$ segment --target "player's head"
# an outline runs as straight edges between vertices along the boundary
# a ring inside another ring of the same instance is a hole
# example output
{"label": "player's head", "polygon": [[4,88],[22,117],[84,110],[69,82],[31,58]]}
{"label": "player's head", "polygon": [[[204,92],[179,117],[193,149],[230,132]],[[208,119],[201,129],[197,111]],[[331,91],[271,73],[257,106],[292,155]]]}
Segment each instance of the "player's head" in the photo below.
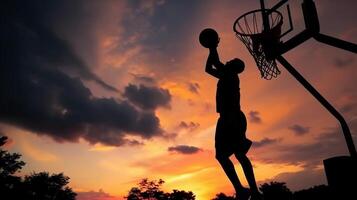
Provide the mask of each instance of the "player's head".
{"label": "player's head", "polygon": [[245,67],[245,65],[243,61],[237,58],[234,58],[234,59],[227,62],[226,65],[228,67],[229,71],[231,71],[233,73],[238,74],[244,71]]}

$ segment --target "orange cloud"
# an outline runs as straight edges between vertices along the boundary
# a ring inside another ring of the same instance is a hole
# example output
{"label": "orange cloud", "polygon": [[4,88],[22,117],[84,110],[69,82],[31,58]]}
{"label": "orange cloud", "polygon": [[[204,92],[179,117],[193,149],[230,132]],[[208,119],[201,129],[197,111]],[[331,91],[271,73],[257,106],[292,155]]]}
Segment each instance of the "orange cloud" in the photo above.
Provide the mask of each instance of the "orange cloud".
{"label": "orange cloud", "polygon": [[47,150],[38,148],[27,142],[23,140],[22,142],[21,140],[21,146],[25,155],[28,156],[37,161],[48,163],[49,162],[56,162],[60,160],[59,157],[52,153]]}

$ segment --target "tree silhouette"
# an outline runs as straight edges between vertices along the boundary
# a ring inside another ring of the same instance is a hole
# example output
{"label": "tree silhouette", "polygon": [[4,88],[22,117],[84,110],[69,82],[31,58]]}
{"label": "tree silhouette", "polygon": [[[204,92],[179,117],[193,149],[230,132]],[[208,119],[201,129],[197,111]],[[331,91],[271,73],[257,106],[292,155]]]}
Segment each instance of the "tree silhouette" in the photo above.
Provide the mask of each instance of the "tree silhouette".
{"label": "tree silhouette", "polygon": [[[17,172],[19,172],[25,164],[25,162],[19,160],[21,157],[21,155],[16,153],[10,153],[1,149],[0,150],[0,177],[4,177],[11,176]],[[0,139],[0,146],[2,146],[6,143],[8,138],[5,136],[1,136]]]}
{"label": "tree silhouette", "polygon": [[294,200],[300,200],[317,199],[322,199],[326,200],[333,199],[333,195],[329,189],[329,187],[325,185],[318,185],[320,186],[315,186],[311,188],[298,191],[294,193]]}
{"label": "tree silhouette", "polygon": [[172,200],[195,200],[195,196],[192,191],[187,192],[183,190],[173,190],[173,192],[169,194],[169,199]]}
{"label": "tree silhouette", "polygon": [[292,193],[288,187],[287,188],[286,183],[280,182],[271,182],[269,183],[265,183],[261,185],[260,190],[263,192],[264,200],[288,200],[292,199]]}
{"label": "tree silhouette", "polygon": [[162,184],[164,184],[164,182],[161,178],[157,181],[150,181],[146,178],[144,179],[143,179],[138,183],[138,187],[134,187],[130,190],[128,195],[126,198],[129,200],[164,200],[168,199],[168,194],[164,193],[161,189]]}
{"label": "tree silhouette", "polygon": [[227,196],[227,195],[223,193],[216,194],[216,197],[211,200],[234,200],[236,199],[232,196]]}
{"label": "tree silhouette", "polygon": [[183,190],[175,190],[174,189],[172,193],[165,193],[165,192],[161,190],[161,186],[165,183],[162,179],[156,180],[151,181],[146,178],[144,178],[138,183],[138,187],[135,187],[131,188],[128,194],[125,198],[129,200],[195,200],[195,196],[191,191],[187,192]]}
{"label": "tree silhouette", "polygon": [[[69,182],[69,177],[63,175],[62,173],[49,175],[49,173],[47,172],[34,173],[30,175],[25,176],[23,179],[15,174],[20,171],[25,164],[26,163],[20,160],[21,155],[16,153],[9,153],[8,151],[0,149],[0,199],[3,200],[75,200],[76,194],[67,185]],[[0,136],[0,147],[4,145],[7,141],[7,136]]]}
{"label": "tree silhouette", "polygon": [[[21,187],[21,178],[14,175],[15,173],[20,172],[20,171],[25,164],[26,163],[20,160],[21,156],[20,154],[14,153],[10,153],[7,151],[0,148],[0,195],[4,197],[19,197],[20,194],[17,192]],[[0,139],[0,147],[4,145],[7,141],[8,138],[5,136],[1,136]]]}
{"label": "tree silhouette", "polygon": [[49,172],[42,172],[38,173],[34,173],[25,177],[23,182],[26,193],[26,199],[33,200],[41,199],[42,200],[75,200],[76,195],[72,190],[72,189],[65,185],[69,184],[69,177],[63,175],[62,173],[49,175]]}

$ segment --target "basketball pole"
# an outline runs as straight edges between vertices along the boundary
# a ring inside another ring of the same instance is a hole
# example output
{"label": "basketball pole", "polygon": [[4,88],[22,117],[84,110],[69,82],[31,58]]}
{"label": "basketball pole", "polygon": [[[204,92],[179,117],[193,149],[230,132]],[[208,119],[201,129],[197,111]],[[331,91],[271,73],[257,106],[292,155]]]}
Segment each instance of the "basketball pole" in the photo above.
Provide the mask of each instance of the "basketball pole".
{"label": "basketball pole", "polygon": [[342,128],[342,129],[347,146],[351,157],[356,158],[357,158],[357,154],[351,133],[347,123],[342,115],[324,98],[307,80],[282,56],[280,55],[276,57],[276,58],[282,66],[284,66],[287,71],[298,81],[324,106],[339,122]]}
{"label": "basketball pole", "polygon": [[353,43],[336,38],[320,33],[317,34],[312,37],[319,42],[324,43],[331,46],[338,48],[355,53],[357,54],[357,45]]}
{"label": "basketball pole", "polygon": [[312,37],[319,42],[342,49],[355,53],[357,53],[357,46],[356,44],[339,39],[320,33],[320,29],[318,16],[316,6],[313,0],[303,0],[302,7],[304,15],[304,19],[306,28],[305,30],[288,41],[281,46],[281,50],[276,58],[285,68],[291,74],[328,110],[339,122],[341,126],[349,152],[352,157],[357,158],[357,154],[351,133],[347,123],[342,115],[320,94],[299,72],[281,55],[302,43]]}
{"label": "basketball pole", "polygon": [[264,1],[266,0],[260,0],[260,1],[262,12],[263,25],[264,27],[263,31],[269,31],[270,27],[269,21],[268,14],[265,9],[265,3]]}

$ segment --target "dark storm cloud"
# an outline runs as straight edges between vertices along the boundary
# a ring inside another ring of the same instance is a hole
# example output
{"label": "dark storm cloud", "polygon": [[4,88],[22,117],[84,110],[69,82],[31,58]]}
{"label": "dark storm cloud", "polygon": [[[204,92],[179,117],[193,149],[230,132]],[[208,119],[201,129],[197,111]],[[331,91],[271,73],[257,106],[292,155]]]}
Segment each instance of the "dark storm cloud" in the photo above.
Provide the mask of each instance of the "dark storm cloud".
{"label": "dark storm cloud", "polygon": [[[54,13],[59,13],[59,9],[64,8],[63,13],[70,12],[65,4],[71,3],[67,1],[62,2],[63,6],[58,2],[53,1],[49,2],[35,1],[14,1],[5,1],[4,6],[5,21],[6,31],[3,35],[8,41],[7,45],[15,45],[16,50],[19,51],[17,57],[22,59],[26,59],[27,62],[33,63],[36,61],[41,62],[42,65],[46,64],[50,64],[51,68],[55,68],[80,77],[84,79],[93,81],[100,85],[104,88],[111,91],[116,91],[118,90],[106,83],[93,73],[83,60],[78,56],[66,39],[60,37],[55,31],[55,23],[59,23],[60,17],[53,14]],[[80,0],[72,7],[75,11],[76,6]]]}
{"label": "dark storm cloud", "polygon": [[295,124],[287,128],[292,131],[293,131],[294,134],[298,136],[301,136],[306,134],[310,131],[310,127],[306,127],[298,124]]}
{"label": "dark storm cloud", "polygon": [[166,89],[161,88],[154,86],[146,86],[142,84],[141,83],[138,87],[137,85],[130,84],[125,88],[124,92],[124,96],[129,99],[132,103],[142,108],[143,109],[155,109],[159,107],[163,107],[170,108],[171,96],[170,92]]}
{"label": "dark storm cloud", "polygon": [[264,147],[268,145],[276,144],[276,143],[280,142],[280,139],[275,139],[266,138],[262,139],[263,140],[253,142],[253,146],[257,148]]}
{"label": "dark storm cloud", "polygon": [[190,82],[189,84],[188,82],[188,87],[189,91],[191,91],[193,93],[198,94],[199,93],[200,85],[196,82]]}
{"label": "dark storm cloud", "polygon": [[185,129],[191,131],[195,130],[196,129],[200,126],[200,124],[195,122],[190,121],[190,122],[181,121],[179,125],[177,126],[181,129]]}
{"label": "dark storm cloud", "polygon": [[168,150],[170,152],[175,152],[183,154],[194,154],[199,152],[203,150],[197,147],[184,145],[176,145],[178,146],[169,147]]}
{"label": "dark storm cloud", "polygon": [[96,98],[92,96],[90,92],[82,83],[79,79],[69,77],[59,71],[52,69],[53,70],[36,69],[38,68],[27,64],[27,69],[22,71],[13,68],[16,79],[12,77],[5,77],[1,80],[2,108],[0,116],[0,121],[19,126],[40,134],[46,134],[59,141],[77,141],[80,137],[84,138],[91,143],[95,143],[99,142],[110,145],[121,145],[127,142],[124,137],[128,133],[140,136],[144,138],[149,138],[161,134],[159,120],[153,112],[142,112],[138,110],[125,101],[118,101],[111,98]]}
{"label": "dark storm cloud", "polygon": [[0,121],[26,129],[41,135],[47,135],[58,141],[78,141],[79,138],[83,138],[93,144],[98,142],[109,145],[119,146],[125,144],[133,144],[132,140],[125,139],[128,134],[140,136],[145,139],[162,135],[159,120],[153,111],[142,111],[137,109],[128,102],[111,98],[97,98],[93,96],[89,89],[84,86],[80,78],[95,81],[107,89],[116,90],[97,77],[74,52],[65,39],[59,37],[51,28],[56,21],[50,14],[63,6],[57,6],[57,2],[49,1],[5,1],[2,11],[5,16],[0,38],[5,50],[2,54],[2,65],[0,69],[0,91],[1,95],[0,106]]}
{"label": "dark storm cloud", "polygon": [[262,121],[261,116],[260,118],[260,113],[257,111],[250,111],[248,114],[249,120],[250,122],[255,123],[261,123]]}

